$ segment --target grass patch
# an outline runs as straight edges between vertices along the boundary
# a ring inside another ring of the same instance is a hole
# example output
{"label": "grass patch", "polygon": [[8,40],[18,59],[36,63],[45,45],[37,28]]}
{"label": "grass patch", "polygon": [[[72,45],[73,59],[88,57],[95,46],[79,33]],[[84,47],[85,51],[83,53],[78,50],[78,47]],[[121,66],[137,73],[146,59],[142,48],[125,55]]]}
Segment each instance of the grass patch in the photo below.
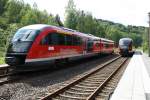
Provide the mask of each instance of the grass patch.
{"label": "grass patch", "polygon": [[0,57],[0,64],[5,64],[5,62],[4,57]]}

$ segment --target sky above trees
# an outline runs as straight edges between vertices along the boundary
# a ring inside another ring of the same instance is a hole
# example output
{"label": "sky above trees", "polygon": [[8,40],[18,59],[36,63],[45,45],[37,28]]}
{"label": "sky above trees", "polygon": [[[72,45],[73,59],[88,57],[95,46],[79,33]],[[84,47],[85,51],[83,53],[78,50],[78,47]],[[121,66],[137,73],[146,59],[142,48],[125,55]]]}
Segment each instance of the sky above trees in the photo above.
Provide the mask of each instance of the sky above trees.
{"label": "sky above trees", "polygon": [[[124,24],[125,25],[129,25],[144,26],[148,26],[148,12],[150,12],[150,8],[149,3],[150,5],[150,0],[74,0],[77,9],[78,9],[86,11],[91,12],[93,16],[99,19],[103,19],[112,21]],[[39,8],[39,9],[44,10],[45,8],[48,12],[57,15],[55,14],[59,14],[61,19],[64,20],[65,18],[65,7],[67,6],[68,0],[23,0],[26,2],[32,5],[33,5],[34,2],[36,2]]]}

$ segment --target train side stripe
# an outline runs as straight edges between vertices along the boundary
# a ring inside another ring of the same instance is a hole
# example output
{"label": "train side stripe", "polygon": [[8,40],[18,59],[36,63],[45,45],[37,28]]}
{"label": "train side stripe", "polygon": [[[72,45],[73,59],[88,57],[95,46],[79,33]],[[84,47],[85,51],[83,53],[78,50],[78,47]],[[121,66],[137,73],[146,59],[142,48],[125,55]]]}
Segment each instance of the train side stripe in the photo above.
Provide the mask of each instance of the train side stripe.
{"label": "train side stripe", "polygon": [[26,59],[25,62],[31,62],[44,61],[52,60],[65,58],[70,57],[84,56],[86,56],[90,55],[88,56],[97,54],[99,53],[86,53],[88,54],[84,54],[70,55],[63,56],[53,57],[44,58],[30,59]]}

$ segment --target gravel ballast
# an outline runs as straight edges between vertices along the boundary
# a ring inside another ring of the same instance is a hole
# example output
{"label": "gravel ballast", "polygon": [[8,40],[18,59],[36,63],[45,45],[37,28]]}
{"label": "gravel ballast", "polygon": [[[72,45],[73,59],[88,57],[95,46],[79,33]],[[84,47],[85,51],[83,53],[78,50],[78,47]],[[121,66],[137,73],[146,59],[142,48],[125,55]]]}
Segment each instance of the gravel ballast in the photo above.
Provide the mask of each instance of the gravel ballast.
{"label": "gravel ballast", "polygon": [[66,84],[67,84],[76,79],[80,77],[85,74],[86,74],[86,72],[91,70],[92,68],[97,66],[98,64],[102,64],[102,63],[107,61],[117,56],[118,55],[113,56],[101,57],[93,60],[85,61],[83,60],[84,63],[75,65],[76,66],[71,66],[50,72],[49,74],[44,75],[40,75],[36,77],[34,76],[32,79],[31,76],[28,80],[27,78],[10,84],[7,84],[0,86],[0,100],[33,100],[37,97],[41,95],[42,97],[46,92],[48,93],[53,91],[59,88],[60,88]]}

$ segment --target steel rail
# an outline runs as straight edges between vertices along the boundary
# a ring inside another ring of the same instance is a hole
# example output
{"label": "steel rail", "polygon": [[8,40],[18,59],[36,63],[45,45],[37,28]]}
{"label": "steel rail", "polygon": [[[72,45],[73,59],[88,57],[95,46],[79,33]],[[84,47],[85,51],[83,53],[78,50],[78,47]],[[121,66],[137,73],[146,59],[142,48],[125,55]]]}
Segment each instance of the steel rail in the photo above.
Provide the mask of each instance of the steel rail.
{"label": "steel rail", "polygon": [[118,71],[125,63],[127,61],[127,57],[123,62],[123,63],[120,64],[118,68],[116,68],[116,69],[112,74],[111,72],[110,76],[106,79],[105,80],[92,94],[85,100],[94,100],[94,99],[98,94],[101,90],[107,83]]}
{"label": "steel rail", "polygon": [[59,94],[64,92],[66,90],[80,82],[88,77],[93,74],[97,72],[106,66],[114,62],[118,59],[122,57],[120,56],[118,57],[117,57],[103,64],[98,68],[97,68],[93,71],[76,80],[65,86],[57,90],[52,93],[51,93],[44,97],[39,97],[39,99],[44,100],[50,100],[54,97],[55,97]]}

